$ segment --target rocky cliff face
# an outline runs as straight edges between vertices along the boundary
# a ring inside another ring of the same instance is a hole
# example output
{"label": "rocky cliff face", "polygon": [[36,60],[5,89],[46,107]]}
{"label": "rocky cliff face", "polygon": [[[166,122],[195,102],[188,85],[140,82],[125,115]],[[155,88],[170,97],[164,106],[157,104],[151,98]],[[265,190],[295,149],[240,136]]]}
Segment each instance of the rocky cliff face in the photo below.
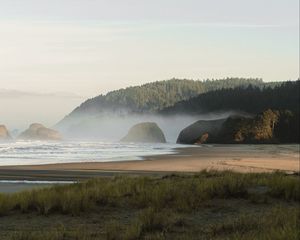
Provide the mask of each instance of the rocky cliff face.
{"label": "rocky cliff face", "polygon": [[11,137],[5,125],[0,125],[0,141],[4,141],[12,139],[11,138]]}
{"label": "rocky cliff face", "polygon": [[18,138],[24,140],[61,140],[62,138],[61,134],[59,132],[52,129],[47,128],[41,124],[35,123],[33,124],[31,124],[29,128],[27,130],[20,134]]}
{"label": "rocky cliff face", "polygon": [[298,125],[299,121],[299,117],[288,111],[280,111],[268,109],[252,117],[236,116],[231,116],[226,119],[206,121],[199,121],[182,130],[177,140],[177,143],[190,144],[213,143],[229,144],[240,143],[252,144],[269,143],[292,143],[299,142],[299,129]]}
{"label": "rocky cliff face", "polygon": [[228,118],[224,123],[222,127],[222,130],[219,135],[219,142],[224,143],[272,143],[281,142],[274,132],[275,128],[281,128],[278,123],[280,117],[280,113],[277,111],[267,110],[251,118],[250,117],[234,116]]}
{"label": "rocky cliff face", "polygon": [[157,124],[152,122],[144,122],[146,123],[141,123],[133,126],[125,137],[120,140],[123,142],[144,142],[161,143],[165,143],[166,141],[164,134]]}
{"label": "rocky cliff face", "polygon": [[200,120],[187,127],[181,131],[177,139],[177,143],[184,144],[200,144],[208,142],[212,142],[216,141],[219,133],[222,127],[222,125],[225,121],[225,119],[222,119],[218,120]]}

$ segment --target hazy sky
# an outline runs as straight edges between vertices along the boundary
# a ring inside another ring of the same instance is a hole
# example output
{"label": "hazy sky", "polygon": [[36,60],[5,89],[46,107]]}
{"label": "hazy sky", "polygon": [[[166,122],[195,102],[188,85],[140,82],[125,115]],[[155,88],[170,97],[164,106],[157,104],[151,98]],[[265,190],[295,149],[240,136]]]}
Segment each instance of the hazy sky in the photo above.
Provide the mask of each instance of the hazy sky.
{"label": "hazy sky", "polygon": [[299,0],[150,0],[0,0],[0,89],[45,93],[52,92],[71,92],[85,97],[89,97],[118,88],[158,80],[168,79],[173,77],[198,79],[221,78],[229,76],[252,77],[260,77],[267,81],[295,79],[299,77],[299,29]]}

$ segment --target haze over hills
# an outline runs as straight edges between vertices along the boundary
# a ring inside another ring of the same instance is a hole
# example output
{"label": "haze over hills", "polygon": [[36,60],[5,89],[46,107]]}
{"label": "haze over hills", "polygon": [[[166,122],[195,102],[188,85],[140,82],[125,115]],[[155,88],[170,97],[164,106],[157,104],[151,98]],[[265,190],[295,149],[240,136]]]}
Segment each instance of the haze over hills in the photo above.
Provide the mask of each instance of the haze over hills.
{"label": "haze over hills", "polygon": [[130,112],[143,113],[154,112],[172,106],[177,102],[191,98],[203,93],[220,89],[225,89],[239,87],[245,87],[251,85],[259,87],[277,85],[281,82],[271,83],[264,83],[262,79],[252,78],[229,78],[225,79],[215,80],[198,81],[182,79],[174,79],[149,83],[139,86],[130,87],[109,92],[105,95],[100,95],[94,98],[88,100],[83,103],[68,115],[60,124],[62,124],[70,118],[84,114],[97,114],[102,113],[108,110],[117,112],[121,110],[126,110]]}
{"label": "haze over hills", "polygon": [[299,7],[299,0],[253,0],[249,1],[229,0],[155,0],[149,1],[125,0],[0,0],[0,240],[139,240],[213,239],[222,240],[300,240],[300,171],[299,166],[300,148]]}
{"label": "haze over hills", "polygon": [[[221,143],[294,143],[300,141],[299,134],[299,122],[300,80],[292,81],[282,83],[276,86],[265,86],[261,88],[251,85],[245,88],[240,87],[229,89],[221,89],[205,93],[193,98],[179,102],[172,106],[164,109],[159,113],[165,116],[172,116],[179,113],[186,115],[200,116],[206,113],[233,111],[245,113],[249,115],[242,114],[242,116],[232,116],[215,125],[213,121],[199,121],[191,125],[181,132],[179,142],[184,143],[196,143],[200,142]],[[198,137],[193,139],[192,134]]]}
{"label": "haze over hills", "polygon": [[[165,109],[172,106],[177,103],[203,94],[223,89],[229,89],[238,87],[243,89],[248,87],[249,85],[254,86],[260,89],[267,86],[273,88],[281,83],[279,82],[264,83],[261,79],[249,78],[226,78],[228,79],[198,81],[190,80],[170,79],[172,80],[154,82],[138,86],[121,89],[110,92],[105,95],[100,95],[94,98],[87,100],[74,110],[55,126],[66,135],[72,137],[99,137],[104,138],[111,137],[115,140],[126,134],[131,126],[143,121],[152,121],[157,123],[164,131],[168,139],[175,141],[180,130],[194,121],[198,120],[200,116],[185,116],[179,111],[173,114],[178,116],[167,117],[157,114]],[[200,119],[207,119],[227,117],[233,113],[229,110],[218,115],[214,114],[204,114]]]}

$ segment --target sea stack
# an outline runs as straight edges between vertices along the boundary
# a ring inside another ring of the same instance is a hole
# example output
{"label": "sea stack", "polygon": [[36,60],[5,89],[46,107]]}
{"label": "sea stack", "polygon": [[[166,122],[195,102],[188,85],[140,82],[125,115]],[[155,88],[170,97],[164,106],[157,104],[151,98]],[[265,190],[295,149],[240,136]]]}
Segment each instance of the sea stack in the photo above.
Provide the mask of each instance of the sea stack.
{"label": "sea stack", "polygon": [[52,140],[61,140],[62,138],[61,134],[57,131],[52,129],[47,128],[41,124],[37,123],[32,123],[29,128],[19,135],[18,139],[27,140],[45,140],[43,141]]}
{"label": "sea stack", "polygon": [[128,133],[125,137],[120,140],[123,142],[137,142],[160,143],[164,143],[167,141],[163,132],[156,123],[152,122],[144,122],[135,125],[130,129]]}
{"label": "sea stack", "polygon": [[190,125],[181,131],[177,139],[177,143],[182,144],[198,144],[216,142],[218,141],[218,135],[221,129],[223,124],[226,119],[221,119],[217,120],[200,120]]}
{"label": "sea stack", "polygon": [[0,125],[0,141],[4,141],[11,140],[11,137],[5,125]]}

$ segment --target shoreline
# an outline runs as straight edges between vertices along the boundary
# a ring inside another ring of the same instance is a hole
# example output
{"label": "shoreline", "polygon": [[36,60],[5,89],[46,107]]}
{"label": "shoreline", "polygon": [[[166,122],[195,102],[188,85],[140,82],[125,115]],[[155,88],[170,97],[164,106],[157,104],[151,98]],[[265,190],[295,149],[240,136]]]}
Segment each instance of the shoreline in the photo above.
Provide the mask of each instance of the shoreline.
{"label": "shoreline", "polygon": [[299,144],[295,145],[202,145],[198,147],[175,148],[172,154],[146,156],[141,160],[135,160],[107,162],[92,162],[66,163],[37,165],[0,166],[0,180],[25,180],[76,181],[96,177],[109,177],[122,174],[137,175],[161,175],[184,172],[187,173],[195,173],[204,170],[228,170],[242,172],[270,172],[278,170],[290,173],[295,173],[300,171],[299,149]]}

